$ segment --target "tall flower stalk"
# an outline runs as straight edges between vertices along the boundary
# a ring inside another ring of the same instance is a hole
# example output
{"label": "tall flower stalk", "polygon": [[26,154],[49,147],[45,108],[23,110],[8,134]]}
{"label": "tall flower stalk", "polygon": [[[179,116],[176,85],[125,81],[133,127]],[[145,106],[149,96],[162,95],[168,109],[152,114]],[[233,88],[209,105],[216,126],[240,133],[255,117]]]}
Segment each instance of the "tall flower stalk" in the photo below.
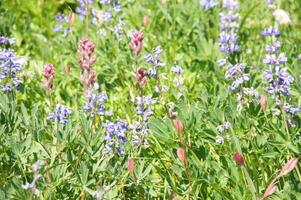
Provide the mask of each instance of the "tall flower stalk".
{"label": "tall flower stalk", "polygon": [[87,90],[88,89],[95,83],[95,72],[93,68],[92,67],[96,60],[96,56],[94,55],[92,55],[94,51],[95,45],[94,47],[94,43],[87,38],[85,38],[81,40],[79,45],[78,48],[78,52],[80,56],[79,64],[81,69],[81,79]]}

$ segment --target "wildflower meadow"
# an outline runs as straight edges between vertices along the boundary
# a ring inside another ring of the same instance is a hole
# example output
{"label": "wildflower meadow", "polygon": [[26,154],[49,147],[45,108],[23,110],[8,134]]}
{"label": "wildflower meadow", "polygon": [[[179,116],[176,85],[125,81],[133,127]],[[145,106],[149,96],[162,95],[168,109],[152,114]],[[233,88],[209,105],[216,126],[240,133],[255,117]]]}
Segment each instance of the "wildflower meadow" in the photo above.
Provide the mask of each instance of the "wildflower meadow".
{"label": "wildflower meadow", "polygon": [[177,200],[203,199],[216,200],[301,200],[301,165],[298,161],[301,151],[301,0],[0,0],[0,200],[32,200],[36,199],[65,200],[136,200],[156,199]]}

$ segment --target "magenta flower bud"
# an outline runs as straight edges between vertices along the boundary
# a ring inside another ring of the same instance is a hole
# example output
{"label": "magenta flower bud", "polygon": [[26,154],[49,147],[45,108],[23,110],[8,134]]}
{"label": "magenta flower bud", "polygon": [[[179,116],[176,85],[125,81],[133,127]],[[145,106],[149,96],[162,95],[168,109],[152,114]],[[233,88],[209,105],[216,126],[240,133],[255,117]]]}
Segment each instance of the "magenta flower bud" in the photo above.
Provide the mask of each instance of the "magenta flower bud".
{"label": "magenta flower bud", "polygon": [[138,56],[141,51],[143,44],[143,32],[136,31],[132,34],[130,44],[130,48],[133,50],[135,55]]}
{"label": "magenta flower bud", "polygon": [[144,88],[145,84],[146,86],[147,80],[147,73],[145,69],[141,68],[136,72],[136,80],[138,84],[140,87],[140,88]]}
{"label": "magenta flower bud", "polygon": [[44,67],[43,71],[43,75],[47,80],[51,78],[50,77],[54,76],[55,72],[55,69],[53,65],[51,64],[45,64]]}
{"label": "magenta flower bud", "polygon": [[238,152],[236,152],[233,157],[233,158],[237,164],[242,165],[244,165],[244,159],[242,155]]}
{"label": "magenta flower bud", "polygon": [[81,55],[86,55],[90,56],[94,51],[94,47],[95,47],[93,42],[88,39],[89,38],[85,38],[81,40],[79,45],[78,50]]}
{"label": "magenta flower bud", "polygon": [[44,86],[45,87],[49,90],[51,90],[53,87],[53,82],[55,73],[55,69],[53,65],[51,64],[45,64],[44,67],[43,72],[43,76],[44,76],[46,80],[44,81],[42,81],[42,83]]}

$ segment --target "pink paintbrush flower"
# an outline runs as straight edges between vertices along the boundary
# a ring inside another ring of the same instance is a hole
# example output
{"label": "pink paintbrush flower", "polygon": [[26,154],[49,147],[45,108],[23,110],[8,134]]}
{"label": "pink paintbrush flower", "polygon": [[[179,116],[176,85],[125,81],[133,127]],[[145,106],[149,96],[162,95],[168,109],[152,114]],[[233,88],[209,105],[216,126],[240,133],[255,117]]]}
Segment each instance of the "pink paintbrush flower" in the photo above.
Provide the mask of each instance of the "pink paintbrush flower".
{"label": "pink paintbrush flower", "polygon": [[134,52],[135,55],[138,56],[142,49],[143,43],[143,32],[138,31],[134,31],[131,36],[130,47]]}

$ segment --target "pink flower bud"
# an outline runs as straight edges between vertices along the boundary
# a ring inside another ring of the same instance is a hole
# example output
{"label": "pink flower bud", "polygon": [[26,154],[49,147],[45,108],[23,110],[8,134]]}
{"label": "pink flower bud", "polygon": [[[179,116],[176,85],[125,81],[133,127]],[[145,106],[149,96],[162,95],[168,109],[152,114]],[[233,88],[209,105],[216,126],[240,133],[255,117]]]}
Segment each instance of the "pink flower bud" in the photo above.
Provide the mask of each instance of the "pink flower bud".
{"label": "pink flower bud", "polygon": [[128,170],[131,175],[135,174],[134,173],[135,161],[133,159],[129,159],[127,165]]}
{"label": "pink flower bud", "polygon": [[149,23],[149,16],[144,16],[143,21],[144,26],[147,27],[148,27]]}
{"label": "pink flower bud", "polygon": [[261,102],[260,100],[261,107],[264,113],[266,111],[267,105],[267,96],[266,95],[262,95],[261,98]]}
{"label": "pink flower bud", "polygon": [[142,68],[138,69],[138,70],[136,74],[136,80],[140,87],[140,88],[144,88],[145,84],[146,86],[147,80],[147,74],[145,69]]}
{"label": "pink flower bud", "polygon": [[287,174],[293,170],[296,166],[298,162],[298,158],[293,158],[287,162],[283,167],[278,176],[278,178],[281,177],[285,176]]}
{"label": "pink flower bud", "polygon": [[43,72],[43,76],[47,79],[48,79],[53,76],[54,76],[55,72],[55,69],[53,65],[51,64],[45,64],[44,67]]}
{"label": "pink flower bud", "polygon": [[138,56],[141,51],[143,44],[143,32],[136,31],[132,34],[130,44],[130,48],[133,49],[135,55]]}
{"label": "pink flower bud", "polygon": [[263,195],[263,197],[259,200],[263,200],[267,197],[271,195],[277,190],[277,186],[275,184],[273,180],[267,188]]}
{"label": "pink flower bud", "polygon": [[242,165],[244,165],[244,159],[242,155],[238,152],[236,152],[233,157],[233,158],[237,164]]}
{"label": "pink flower bud", "polygon": [[67,19],[67,23],[68,21],[69,26],[72,26],[74,22],[75,18],[75,14],[72,12],[68,15]]}
{"label": "pink flower bud", "polygon": [[186,158],[185,152],[184,148],[178,148],[177,151],[177,155],[179,159],[183,162],[185,162]]}
{"label": "pink flower bud", "polygon": [[173,124],[179,134],[181,135],[183,131],[183,125],[182,121],[176,118],[175,118],[173,119],[172,120]]}

